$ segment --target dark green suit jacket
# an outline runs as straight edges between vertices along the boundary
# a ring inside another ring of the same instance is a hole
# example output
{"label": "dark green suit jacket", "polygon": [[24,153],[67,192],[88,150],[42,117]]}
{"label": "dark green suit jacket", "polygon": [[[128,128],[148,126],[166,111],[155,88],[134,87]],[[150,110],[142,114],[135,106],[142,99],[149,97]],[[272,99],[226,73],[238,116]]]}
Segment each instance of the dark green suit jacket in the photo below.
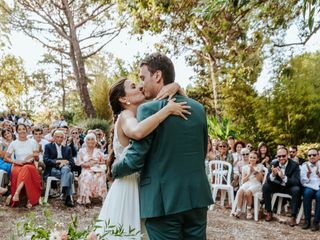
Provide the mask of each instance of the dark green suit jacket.
{"label": "dark green suit jacket", "polygon": [[[185,120],[177,116],[169,116],[165,121],[160,124],[158,128],[145,138],[139,141],[132,141],[125,156],[121,159],[113,164],[112,173],[115,178],[119,178],[141,170],[140,181],[140,208],[141,218],[147,218],[163,216],[177,213],[193,209],[206,207],[213,203],[209,184],[205,171],[205,166],[204,161],[207,149],[207,126],[205,110],[203,106],[194,100],[180,95],[176,95],[177,102],[186,101],[191,107],[192,114]],[[141,105],[138,109],[137,115],[138,121],[142,120],[157,112],[167,104],[167,100],[162,100],[158,101],[152,101]]]}

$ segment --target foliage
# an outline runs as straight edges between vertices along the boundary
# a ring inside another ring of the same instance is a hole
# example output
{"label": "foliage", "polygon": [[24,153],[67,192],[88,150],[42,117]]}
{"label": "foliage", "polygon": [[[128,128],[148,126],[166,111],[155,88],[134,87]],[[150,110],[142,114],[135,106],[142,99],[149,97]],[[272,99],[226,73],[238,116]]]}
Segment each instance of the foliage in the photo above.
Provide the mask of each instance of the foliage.
{"label": "foliage", "polygon": [[[129,13],[133,19],[132,30],[141,34],[148,30],[155,34],[161,33],[165,38],[157,45],[162,50],[176,53],[184,53],[190,63],[198,73],[203,72],[207,74],[205,85],[210,85],[212,89],[213,103],[214,109],[208,111],[220,115],[227,105],[220,102],[225,96],[219,97],[224,86],[234,82],[241,81],[248,83],[252,86],[256,80],[261,70],[263,51],[263,47],[270,42],[271,37],[276,35],[280,31],[287,28],[295,17],[300,8],[296,0],[284,1],[270,1],[266,0],[242,1],[229,0],[225,1],[215,0],[195,0],[184,2],[179,0],[167,1],[148,0],[136,1],[118,0],[121,10]],[[199,82],[203,84],[203,79]]]}
{"label": "foliage", "polygon": [[7,97],[2,101],[6,104],[8,108],[14,107],[18,107],[23,110],[23,101],[20,97],[24,94],[28,93],[29,89],[32,85],[32,82],[30,78],[27,74],[22,60],[21,58],[10,55],[4,55],[0,60],[0,92],[4,94]]}
{"label": "foliage", "polygon": [[139,59],[138,55],[134,60],[133,63],[127,66],[127,65],[122,59],[116,58],[111,54],[107,54],[105,55],[97,55],[91,58],[86,64],[88,71],[88,76],[90,80],[90,91],[92,102],[96,112],[98,118],[105,119],[111,121],[113,116],[111,109],[109,105],[109,90],[111,85],[115,82],[121,78],[125,77],[134,81],[138,81],[138,65]]}
{"label": "foliage", "polygon": [[320,85],[318,80],[320,76],[318,69],[320,62],[320,52],[313,54],[304,54],[294,58],[282,67],[278,77],[274,80],[272,88],[264,93],[259,99],[255,111],[258,127],[267,139],[275,143],[293,144],[296,145],[302,142],[308,143],[311,142],[319,142],[320,138],[319,134],[320,128],[319,124],[320,112],[320,97],[319,93],[320,89]]}
{"label": "foliage", "polygon": [[[28,239],[36,240],[37,239],[48,240],[59,239],[66,239],[79,240],[92,239],[89,235],[94,235],[94,231],[99,227],[93,224],[84,229],[78,229],[78,219],[76,215],[72,215],[71,219],[71,223],[67,225],[67,229],[62,223],[54,223],[52,220],[52,214],[49,210],[44,210],[43,213],[45,220],[41,224],[37,224],[36,218],[35,214],[30,214],[27,220],[23,222],[18,222],[17,227],[18,237],[28,237]],[[112,226],[109,221],[106,224],[106,229],[102,236],[97,235],[95,239],[100,240],[104,239],[107,240],[109,236],[115,236],[120,238],[123,237],[131,237],[132,239],[136,239],[141,238],[141,234],[134,229],[130,227],[127,233],[121,225],[117,226],[113,225]]]}
{"label": "foliage", "polygon": [[27,1],[21,0],[16,0],[15,8],[10,12],[10,22],[13,27],[39,42],[45,47],[57,53],[65,55],[68,59],[72,68],[74,77],[76,80],[80,98],[83,109],[87,117],[93,117],[96,115],[89,94],[87,76],[85,66],[85,60],[93,56],[100,51],[112,40],[119,34],[126,21],[126,17],[118,17],[115,11],[113,1],[108,0],[101,3],[98,1],[84,1],[80,0],[70,1],[65,0],[59,1],[54,1],[32,0]]}
{"label": "foliage", "polygon": [[297,146],[298,148],[298,154],[297,152],[298,157],[300,157],[304,159],[307,159],[307,152],[310,148],[314,148],[319,150],[320,148],[320,144],[319,142],[317,143],[303,143]]}
{"label": "foliage", "polygon": [[7,5],[5,0],[0,0],[0,49],[6,45],[6,44],[10,43],[9,38],[10,31],[9,24],[9,15],[6,9],[9,9],[9,6]]}
{"label": "foliage", "polygon": [[85,129],[85,130],[94,129],[98,128],[103,130],[106,133],[108,133],[110,125],[110,124],[107,120],[101,119],[95,118],[97,119],[92,118],[91,119],[87,119],[83,121],[78,123],[78,125]]}
{"label": "foliage", "polygon": [[215,139],[226,140],[228,136],[232,136],[236,138],[237,136],[236,132],[233,130],[232,130],[231,126],[230,121],[226,119],[222,119],[221,121],[218,120],[216,116],[215,116],[212,115],[207,117],[208,129],[208,133],[211,138],[211,139]]}

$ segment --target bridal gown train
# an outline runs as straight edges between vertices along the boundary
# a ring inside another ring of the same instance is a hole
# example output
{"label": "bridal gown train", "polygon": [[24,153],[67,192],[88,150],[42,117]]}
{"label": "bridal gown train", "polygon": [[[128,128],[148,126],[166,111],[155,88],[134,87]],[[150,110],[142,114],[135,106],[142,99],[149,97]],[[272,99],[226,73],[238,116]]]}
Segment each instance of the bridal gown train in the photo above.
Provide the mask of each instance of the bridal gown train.
{"label": "bridal gown train", "polygon": [[[135,173],[128,176],[114,180],[101,209],[98,219],[97,225],[101,227],[96,229],[96,233],[102,235],[105,231],[105,223],[109,221],[111,225],[115,225],[117,226],[122,225],[126,233],[130,232],[129,231],[129,227],[134,228],[136,233],[137,231],[141,232],[141,224],[139,202],[138,177],[138,174]],[[116,132],[118,120],[115,125],[114,137],[113,141],[113,145],[115,157],[115,161],[119,160],[126,152],[127,147],[123,147],[120,143],[118,139],[117,130]],[[134,239],[131,237],[126,238],[122,237],[118,238],[109,236],[106,237],[109,239]]]}

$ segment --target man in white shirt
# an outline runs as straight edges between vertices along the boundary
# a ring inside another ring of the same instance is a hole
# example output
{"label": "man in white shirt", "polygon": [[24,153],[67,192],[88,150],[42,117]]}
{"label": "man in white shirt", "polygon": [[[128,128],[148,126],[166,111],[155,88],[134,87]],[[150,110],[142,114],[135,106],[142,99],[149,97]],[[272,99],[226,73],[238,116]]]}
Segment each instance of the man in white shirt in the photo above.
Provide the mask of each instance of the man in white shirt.
{"label": "man in white shirt", "polygon": [[271,171],[269,171],[266,182],[263,186],[263,197],[265,201],[265,208],[267,212],[265,220],[270,221],[272,220],[271,195],[278,192],[288,194],[292,197],[291,202],[291,218],[289,224],[292,227],[296,225],[296,216],[298,211],[299,203],[301,198],[300,179],[300,172],[299,165],[294,161],[288,158],[288,151],[285,147],[277,149],[277,160],[271,162]]}
{"label": "man in white shirt", "polygon": [[44,162],[46,166],[44,177],[51,176],[58,177],[61,181],[62,193],[65,197],[65,205],[69,207],[74,207],[71,196],[72,196],[73,192],[72,186],[73,182],[73,175],[71,170],[74,165],[74,161],[71,156],[71,152],[69,146],[63,146],[62,143],[64,139],[64,131],[56,130],[53,134],[54,142],[45,145],[44,158]]}
{"label": "man in white shirt", "polygon": [[43,161],[43,155],[45,147],[45,145],[49,143],[49,141],[47,141],[47,140],[43,138],[43,129],[40,127],[35,127],[32,131],[33,139],[38,143],[40,147],[39,149],[40,155],[39,154],[40,161]]}
{"label": "man in white shirt", "polygon": [[306,229],[310,228],[311,224],[311,213],[312,199],[316,199],[316,205],[314,219],[313,224],[311,230],[314,231],[319,231],[320,211],[320,165],[318,161],[319,157],[317,149],[312,148],[308,150],[308,158],[309,162],[304,163],[301,168],[301,182],[304,188],[303,195],[303,203],[305,219],[305,223],[301,228]]}

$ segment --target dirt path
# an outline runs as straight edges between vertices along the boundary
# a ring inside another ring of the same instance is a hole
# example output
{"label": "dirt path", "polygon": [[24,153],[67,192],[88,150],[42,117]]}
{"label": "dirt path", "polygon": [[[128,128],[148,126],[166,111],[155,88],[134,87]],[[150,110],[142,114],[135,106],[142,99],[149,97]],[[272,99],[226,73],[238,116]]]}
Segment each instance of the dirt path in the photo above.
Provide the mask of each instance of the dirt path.
{"label": "dirt path", "polygon": [[[313,233],[309,230],[302,230],[300,225],[293,228],[285,224],[281,224],[277,220],[269,223],[262,221],[256,222],[252,220],[236,219],[230,216],[230,211],[216,207],[215,210],[208,212],[208,224],[207,235],[209,240],[234,239],[239,240],[246,239],[282,239],[299,240],[303,239],[314,240],[320,239],[320,232]],[[79,226],[84,227],[88,226],[97,215],[100,209],[101,203],[97,202],[90,209],[82,206],[77,206],[72,209],[65,207],[59,199],[50,199],[51,204],[47,207],[38,206],[30,211],[24,208],[19,208],[3,207],[3,198],[0,201],[0,239],[3,240],[9,239],[16,230],[16,224],[27,219],[28,214],[34,214],[36,216],[36,222],[41,224],[44,218],[38,216],[43,214],[44,209],[47,209],[51,211],[53,215],[53,220],[59,222],[66,224],[70,223],[72,213],[73,214],[77,214]],[[283,221],[286,217],[281,217]]]}

